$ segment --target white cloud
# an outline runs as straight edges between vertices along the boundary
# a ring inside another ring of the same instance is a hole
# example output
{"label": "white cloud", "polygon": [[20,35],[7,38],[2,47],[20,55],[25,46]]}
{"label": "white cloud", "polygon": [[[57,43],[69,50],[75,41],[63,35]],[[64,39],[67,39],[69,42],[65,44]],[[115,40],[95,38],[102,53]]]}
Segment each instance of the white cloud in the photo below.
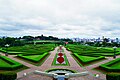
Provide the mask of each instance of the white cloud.
{"label": "white cloud", "polygon": [[[120,27],[119,29],[120,24],[119,23],[120,19],[119,14],[120,16],[120,1],[118,0],[63,0],[65,1],[61,0],[0,0],[0,32],[1,36],[5,35],[10,36],[32,35],[39,35],[43,34],[48,35],[52,35],[60,37],[81,37],[81,34],[83,37],[83,35],[87,37],[91,36],[95,36],[99,37],[104,35],[107,36],[113,36],[117,37],[120,32],[119,31]],[[117,31],[117,35],[116,33]]]}

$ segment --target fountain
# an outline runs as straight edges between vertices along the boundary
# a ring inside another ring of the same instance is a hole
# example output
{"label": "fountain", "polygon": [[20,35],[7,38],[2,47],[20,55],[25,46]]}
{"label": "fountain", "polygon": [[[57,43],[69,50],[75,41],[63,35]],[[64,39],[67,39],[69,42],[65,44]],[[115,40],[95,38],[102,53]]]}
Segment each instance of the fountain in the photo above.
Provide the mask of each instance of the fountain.
{"label": "fountain", "polygon": [[66,69],[54,69],[50,70],[46,71],[48,72],[44,72],[36,70],[33,72],[36,74],[44,75],[47,76],[55,78],[53,79],[56,80],[68,80],[68,78],[73,77],[85,76],[89,74],[88,71],[78,73],[74,73],[74,71]]}

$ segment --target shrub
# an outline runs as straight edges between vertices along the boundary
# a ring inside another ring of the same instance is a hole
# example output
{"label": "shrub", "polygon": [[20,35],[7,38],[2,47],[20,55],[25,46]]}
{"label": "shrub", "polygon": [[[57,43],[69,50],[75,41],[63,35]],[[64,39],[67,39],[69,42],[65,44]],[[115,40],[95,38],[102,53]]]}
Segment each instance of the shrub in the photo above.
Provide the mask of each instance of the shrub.
{"label": "shrub", "polygon": [[84,63],[87,63],[100,60],[103,59],[105,59],[105,57],[103,56],[92,57],[90,56],[83,56],[79,55],[76,53],[74,53],[74,56],[78,58],[78,59]]}
{"label": "shrub", "polygon": [[[120,68],[119,68],[119,61],[120,61],[120,58],[117,58],[117,59],[111,61],[104,64],[101,64],[99,67],[109,72],[117,72],[120,71]],[[116,65],[116,66],[113,66],[113,65]],[[117,64],[117,65],[116,64]]]}
{"label": "shrub", "polygon": [[120,74],[112,73],[108,73],[110,74],[106,74],[106,80],[120,80]]}
{"label": "shrub", "polygon": [[6,66],[8,65],[4,66],[0,66],[0,69],[5,70],[12,70],[17,69],[22,67],[24,66],[20,63],[8,58],[5,56],[0,56],[0,60],[1,59],[5,61],[11,65],[12,66]]}
{"label": "shrub", "polygon": [[28,60],[34,62],[38,62],[47,55],[48,55],[48,52],[45,53],[41,55],[36,54],[38,55],[35,56],[37,56],[39,57],[31,57],[34,56],[36,55],[35,54],[24,54],[26,55],[22,54],[19,54],[18,57]]}
{"label": "shrub", "polygon": [[15,80],[17,77],[17,73],[13,72],[0,72],[0,80]]}
{"label": "shrub", "polygon": [[1,47],[0,52],[6,53],[7,51],[2,49]]}

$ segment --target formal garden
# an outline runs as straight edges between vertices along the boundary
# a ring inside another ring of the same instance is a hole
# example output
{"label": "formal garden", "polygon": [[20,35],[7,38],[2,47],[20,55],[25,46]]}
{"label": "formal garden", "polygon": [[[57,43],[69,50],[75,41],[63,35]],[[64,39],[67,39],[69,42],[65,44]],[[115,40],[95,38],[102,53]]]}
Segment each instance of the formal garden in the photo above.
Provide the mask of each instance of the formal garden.
{"label": "formal garden", "polygon": [[[106,63],[98,65],[98,67],[92,69],[94,70],[102,72],[102,73],[108,75],[105,77],[111,76],[113,79],[108,78],[111,80],[119,80],[120,76],[119,74],[120,68],[120,58],[115,58],[116,56],[120,54],[120,48],[117,48],[114,52],[114,48],[110,47],[95,47],[91,46],[75,45],[70,45],[72,44],[66,46],[67,50],[71,51],[73,54],[71,54],[76,60],[80,66],[85,67],[91,65],[93,65],[102,61],[105,62],[103,61],[109,59],[107,58],[112,58],[114,59]],[[117,78],[119,79],[115,79],[115,76],[119,77]]]}
{"label": "formal garden", "polygon": [[[23,46],[19,46],[5,47],[1,47],[0,50],[2,55],[0,57],[0,73],[3,72],[11,72],[16,73],[26,69],[29,69],[29,67],[24,65],[21,63],[17,61],[10,59],[9,56],[14,56],[14,58],[25,62],[36,66],[41,66],[46,60],[50,55],[49,52],[54,50],[57,46],[58,45],[52,44],[38,44],[36,45],[32,44],[28,44]],[[103,61],[103,62],[109,58],[112,58],[114,59],[108,62],[103,64],[100,64],[97,66],[98,67],[91,69],[99,72],[99,71],[103,74],[107,74],[107,75],[112,73],[115,74],[111,76],[117,75],[119,74],[120,68],[120,58],[113,58],[115,56],[119,56],[120,52],[119,53],[120,48],[117,48],[115,52],[112,47],[97,47],[81,45],[73,44],[67,44],[65,47],[67,50],[71,52],[71,55],[74,59],[79,65],[81,67],[86,68],[88,66],[96,64]],[[53,59],[51,66],[71,66],[67,56],[64,51],[61,47],[59,47]],[[7,56],[6,54],[7,52]],[[57,70],[56,68],[55,70]],[[60,68],[59,70],[61,70]]]}

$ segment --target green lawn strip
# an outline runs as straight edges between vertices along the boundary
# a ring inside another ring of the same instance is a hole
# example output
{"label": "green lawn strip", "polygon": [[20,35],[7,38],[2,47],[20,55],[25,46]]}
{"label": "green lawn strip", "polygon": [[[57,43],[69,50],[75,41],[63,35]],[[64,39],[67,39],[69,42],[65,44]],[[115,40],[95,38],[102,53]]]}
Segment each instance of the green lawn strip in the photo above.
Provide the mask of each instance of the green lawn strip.
{"label": "green lawn strip", "polygon": [[5,69],[8,70],[12,70],[17,69],[23,67],[23,65],[22,64],[11,59],[6,57],[7,56],[0,56],[1,61],[0,64],[0,69],[5,70]]}
{"label": "green lawn strip", "polygon": [[39,66],[43,64],[45,60],[49,57],[50,54],[49,53],[46,55],[38,61],[36,62],[23,58],[17,56],[16,58],[17,58],[24,61],[34,65],[37,66]]}
{"label": "green lawn strip", "polygon": [[17,56],[20,57],[34,62],[39,62],[42,58],[48,54],[49,53],[45,53],[41,55],[32,55],[34,54],[30,55],[26,55],[20,54]]}
{"label": "green lawn strip", "polygon": [[72,54],[71,53],[72,56],[78,64],[82,67],[83,67],[83,66],[77,58]]}
{"label": "green lawn strip", "polygon": [[3,67],[6,66],[10,67],[12,65],[8,63],[4,60],[0,58],[0,67],[3,66]]}
{"label": "green lawn strip", "polygon": [[101,64],[99,67],[109,72],[116,72],[120,71],[120,58],[118,58],[116,59],[111,61],[104,64]]}
{"label": "green lawn strip", "polygon": [[0,48],[0,52],[6,53],[8,51],[1,49],[3,48]]}
{"label": "green lawn strip", "polygon": [[[88,53],[90,54],[86,53],[85,54],[81,54],[79,55],[88,56],[109,56],[107,57],[111,56],[110,57],[114,55],[114,53]],[[120,53],[116,53],[116,55],[120,54]]]}
{"label": "green lawn strip", "polygon": [[56,64],[57,56],[57,52],[53,60],[52,65],[55,65]]}
{"label": "green lawn strip", "polygon": [[52,63],[53,66],[70,66],[70,65],[67,58],[65,54],[64,53],[65,64],[56,64],[58,54],[56,52],[56,54]]}
{"label": "green lawn strip", "polygon": [[40,61],[36,64],[34,65],[38,66],[41,66],[49,56],[51,54],[48,54],[42,58],[41,61]]}
{"label": "green lawn strip", "polygon": [[20,54],[24,54],[26,52],[20,52],[8,51],[7,53],[10,55],[15,55]]}
{"label": "green lawn strip", "polygon": [[103,56],[95,57],[87,56],[83,56],[79,55],[76,53],[73,54],[78,58],[78,59],[84,63],[86,63],[96,61],[101,59],[105,59],[105,57]]}

